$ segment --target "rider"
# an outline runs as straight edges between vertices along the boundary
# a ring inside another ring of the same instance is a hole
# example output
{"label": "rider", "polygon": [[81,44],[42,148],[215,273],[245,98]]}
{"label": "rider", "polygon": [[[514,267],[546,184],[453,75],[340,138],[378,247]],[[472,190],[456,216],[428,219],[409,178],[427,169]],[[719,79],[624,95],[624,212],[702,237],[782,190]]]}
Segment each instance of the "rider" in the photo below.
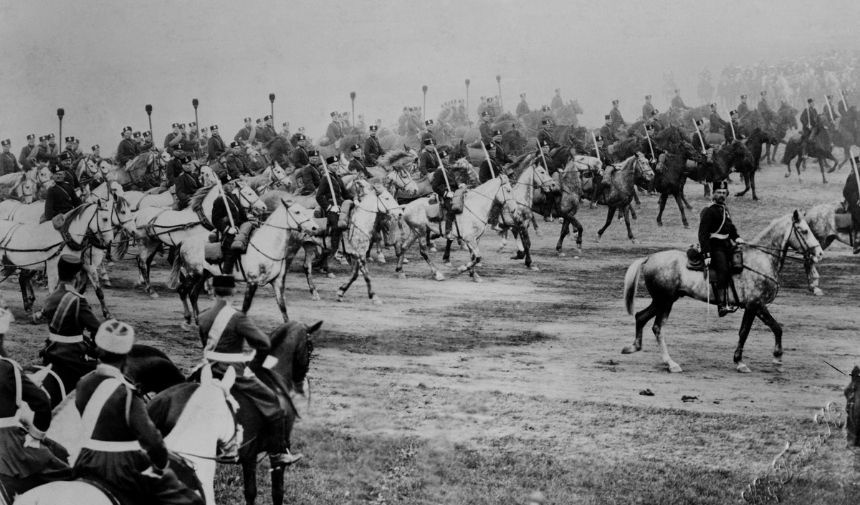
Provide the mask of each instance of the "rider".
{"label": "rider", "polygon": [[[497,147],[495,143],[491,143],[485,146],[490,160],[484,159],[482,162],[479,169],[479,180],[480,184],[489,181],[492,177],[494,173],[497,176],[505,172],[505,162],[500,155]],[[490,161],[492,164],[492,174],[490,168]]]}
{"label": "rider", "polygon": [[749,107],[747,103],[747,95],[743,93],[740,97],[740,102],[737,108],[737,112],[739,117],[743,117],[747,115],[750,111]]}
{"label": "rider", "polygon": [[[592,181],[593,185],[592,202],[597,203],[600,195],[604,193],[606,189],[611,188],[611,185],[603,179],[604,171],[603,169],[594,173]],[[604,146],[604,138],[600,135],[595,136],[596,145],[588,151],[588,156],[597,157],[599,153],[599,158],[604,168],[610,165],[609,156]]]}
{"label": "rider", "polygon": [[698,232],[698,237],[701,251],[705,259],[705,266],[713,272],[710,282],[713,289],[718,308],[720,318],[733,311],[727,308],[727,292],[731,274],[731,256],[735,243],[743,243],[739,236],[725,203],[728,195],[728,184],[725,179],[716,183],[713,193],[713,204],[703,209],[700,216],[700,224]]}
{"label": "rider", "polygon": [[610,115],[604,115],[605,123],[600,129],[600,135],[607,140],[610,144],[616,142],[618,139],[616,135],[616,131],[612,124],[612,119]]}
{"label": "rider", "polygon": [[767,91],[764,90],[760,92],[760,100],[757,105],[757,110],[762,117],[765,123],[769,123],[775,119],[775,114],[771,108],[767,101]]}
{"label": "rider", "polygon": [[424,147],[419,155],[417,167],[422,177],[431,174],[438,166],[438,161],[433,146],[436,146],[436,142],[433,138],[429,138],[424,141]]}
{"label": "rider", "polygon": [[492,139],[492,130],[491,125],[492,117],[489,111],[485,111],[481,113],[481,122],[479,126],[480,140],[486,144],[488,144]]}
{"label": "rider", "polygon": [[239,143],[243,145],[248,142],[251,136],[252,131],[255,127],[251,117],[244,117],[244,124],[243,128],[238,131],[234,137],[234,141]]}
{"label": "rider", "polygon": [[717,103],[710,103],[709,128],[709,133],[723,133],[728,125],[726,121],[722,119],[717,111]]}
{"label": "rider", "polygon": [[296,148],[292,153],[291,157],[294,166],[299,168],[304,167],[309,164],[308,145],[307,137],[302,133],[298,133],[294,135],[296,142]]}
{"label": "rider", "polygon": [[852,233],[854,240],[854,246],[853,253],[856,254],[860,253],[860,240],[858,240],[858,233],[860,233],[860,193],[858,190],[857,177],[854,172],[855,168],[860,171],[860,157],[854,157],[854,164],[849,174],[843,189],[843,194],[852,218]]}
{"label": "rider", "polygon": [[701,119],[695,120],[695,122],[698,132],[694,131],[691,135],[691,142],[693,146],[698,152],[705,153],[710,147],[710,146],[705,139],[704,125],[704,121]]}
{"label": "rider", "polygon": [[425,128],[421,134],[420,139],[423,144],[427,139],[435,139],[432,129],[434,125],[434,119],[426,119],[424,122]]}
{"label": "rider", "polygon": [[808,105],[803,111],[800,116],[800,120],[802,125],[801,148],[801,155],[806,158],[809,143],[814,142],[819,130],[819,116],[814,104],[814,99],[809,97],[807,101]]}
{"label": "rider", "polygon": [[646,120],[651,117],[654,107],[652,103],[651,104],[652,95],[648,94],[650,95],[645,95],[645,103],[642,108],[642,120]]}
{"label": "rider", "polygon": [[[72,472],[66,462],[69,454],[45,437],[52,420],[51,404],[47,394],[24,374],[19,364],[0,353],[0,452],[3,456],[0,460],[0,503],[11,503],[11,498],[37,486],[56,480],[68,480]],[[34,414],[25,431],[20,426],[18,412],[22,404],[26,404]]]}
{"label": "rider", "polygon": [[385,152],[382,148],[377,137],[378,125],[373,124],[369,126],[369,135],[365,142],[364,148],[365,160],[368,166],[376,166],[379,157],[385,154]]}
{"label": "rider", "polygon": [[308,163],[301,168],[296,178],[301,179],[302,187],[300,195],[305,196],[314,194],[320,183],[320,177],[322,168],[319,150],[314,149],[307,151]]}
{"label": "rider", "polygon": [[526,100],[526,93],[521,93],[520,96],[521,99],[516,109],[516,113],[517,119],[527,114],[529,114],[530,110],[529,106]]}
{"label": "rider", "polygon": [[82,424],[86,439],[74,466],[75,476],[96,480],[105,484],[120,498],[120,503],[153,503],[177,505],[203,505],[203,499],[179,480],[168,466],[168,453],[161,435],[148,416],[144,401],[129,380],[123,374],[127,356],[134,344],[134,329],[128,324],[112,319],[102,323],[95,336],[95,343],[98,349],[99,362],[95,370],[81,379],[76,388],[75,404],[82,417]]}
{"label": "rider", "polygon": [[672,98],[670,106],[675,109],[679,109],[683,110],[688,108],[684,102],[680,95],[680,90],[675,88],[673,98]]}
{"label": "rider", "polygon": [[11,139],[6,139],[1,141],[2,148],[2,153],[0,153],[0,176],[12,173],[19,172],[20,170],[17,159],[15,157],[10,151],[11,145]]}
{"label": "rider", "polygon": [[746,138],[742,133],[740,125],[738,121],[739,115],[738,111],[733,110],[729,112],[731,121],[726,123],[723,134],[725,138],[726,144],[730,144],[734,141],[742,140]]}
{"label": "rider", "polygon": [[341,231],[338,225],[339,215],[344,201],[352,197],[334,167],[337,162],[336,156],[331,156],[326,159],[327,169],[327,177],[324,173],[320,178],[320,183],[316,192],[316,201],[325,214],[327,221],[327,228],[330,241],[330,248],[319,261],[323,270],[328,271],[328,260],[340,250],[341,238]]}
{"label": "rider", "polygon": [[181,165],[181,173],[174,179],[175,188],[176,210],[182,210],[187,207],[191,198],[202,185],[195,173],[196,167],[190,157],[184,156],[181,158],[176,158]]}
{"label": "rider", "polygon": [[42,310],[33,315],[33,322],[48,321],[48,336],[41,354],[44,366],[50,365],[62,381],[66,392],[72,391],[80,378],[95,368],[94,355],[91,339],[98,329],[101,322],[93,312],[85,297],[75,289],[75,282],[82,269],[82,263],[79,255],[63,254],[58,261],[59,287],[49,295]]}
{"label": "rider", "polygon": [[220,379],[230,366],[236,370],[236,379],[232,391],[243,394],[254,403],[268,426],[269,437],[269,458],[272,467],[281,467],[292,464],[302,458],[301,454],[291,454],[286,442],[287,429],[285,415],[279,401],[277,392],[267,386],[246,367],[246,362],[252,358],[242,352],[246,341],[254,350],[265,351],[270,349],[270,339],[257,328],[244,312],[235,309],[232,304],[232,298],[235,282],[232,276],[223,275],[214,277],[213,284],[215,303],[211,308],[200,314],[199,333],[204,349],[204,357],[211,365],[213,376]]}
{"label": "rider", "polygon": [[138,144],[131,139],[133,129],[129,126],[125,126],[122,131],[122,139],[118,146],[117,151],[116,160],[119,167],[124,167],[126,163],[135,158],[139,153]]}
{"label": "rider", "polygon": [[[244,209],[240,204],[237,197],[233,193],[235,183],[229,174],[225,173],[219,177],[223,188],[222,196],[215,200],[212,210],[212,223],[221,236],[222,265],[221,270],[226,275],[232,275],[235,264],[247,246],[247,242],[253,224],[249,219]],[[225,200],[229,206],[229,214],[226,209]]]}
{"label": "rider", "polygon": [[362,161],[362,150],[360,144],[353,144],[350,148],[350,152],[351,158],[348,166],[348,170],[353,173],[361,174],[368,179],[373,177],[371,173],[367,169]]}
{"label": "rider", "polygon": [[453,191],[458,188],[458,183],[455,175],[447,163],[443,160],[431,177],[431,186],[433,190],[438,196],[445,215],[445,232],[446,236],[450,241],[455,216],[452,207],[453,196]]}
{"label": "rider", "polygon": [[[559,145],[555,139],[552,131],[554,124],[552,120],[548,118],[546,118],[541,121],[541,127],[537,134],[537,140],[540,145],[548,145],[550,150],[557,148]],[[548,151],[545,155],[549,156]]]}
{"label": "rider", "polygon": [[612,102],[612,108],[609,114],[611,117],[611,126],[616,130],[627,125],[625,121],[619,109],[619,100],[615,98]]}
{"label": "rider", "polygon": [[64,170],[56,170],[52,176],[54,183],[47,191],[45,202],[44,220],[41,222],[52,220],[55,216],[66,213],[81,205],[81,201],[74,189],[68,180],[68,173]]}
{"label": "rider", "polygon": [[210,126],[211,136],[208,141],[208,161],[211,162],[218,159],[226,150],[226,145],[220,136],[219,129],[217,125]]}

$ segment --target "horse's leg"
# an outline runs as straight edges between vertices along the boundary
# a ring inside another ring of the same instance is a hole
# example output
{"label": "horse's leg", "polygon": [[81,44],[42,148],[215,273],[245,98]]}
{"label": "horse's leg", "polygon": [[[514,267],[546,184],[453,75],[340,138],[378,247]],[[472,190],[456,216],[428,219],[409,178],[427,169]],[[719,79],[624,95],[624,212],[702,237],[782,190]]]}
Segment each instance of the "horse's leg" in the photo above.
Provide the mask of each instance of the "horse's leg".
{"label": "horse's leg", "polygon": [[808,289],[816,296],[823,296],[824,292],[820,289],[819,285],[820,279],[820,275],[815,264],[811,262],[806,262],[804,266],[807,274],[808,282]]}
{"label": "horse's leg", "polygon": [[366,263],[363,261],[359,260],[359,270],[363,276],[367,286],[368,292],[368,296],[372,303],[376,305],[382,305],[382,300],[378,297],[377,297],[373,291],[369,274]]}
{"label": "horse's leg", "polygon": [[668,196],[668,193],[664,192],[659,196],[658,207],[658,213],[656,219],[658,226],[663,226],[662,220],[662,216]]}
{"label": "horse's leg", "polygon": [[19,272],[18,278],[22,297],[22,301],[24,305],[25,312],[29,315],[32,310],[32,305],[28,299],[28,285],[30,280],[31,274],[28,272],[23,270]]}
{"label": "horse's leg", "polygon": [[344,294],[349,288],[353,282],[357,279],[359,273],[360,265],[359,267],[360,258],[357,256],[354,260],[352,271],[352,274],[345,284],[342,285],[338,290],[337,297],[337,301],[342,302]]}
{"label": "horse's leg", "polygon": [[825,175],[825,167],[828,166],[825,158],[821,156],[818,156],[818,161],[822,178],[822,182],[823,184],[827,184],[828,182]]}
{"label": "horse's leg", "polygon": [[428,227],[425,233],[426,242],[427,248],[428,248],[430,252],[437,252],[437,250],[434,243],[432,242],[431,237],[431,232],[430,227]]}
{"label": "horse's leg", "polygon": [[636,187],[634,183],[632,194],[633,192],[633,201],[634,199],[636,205],[638,206],[642,205],[639,197],[637,188]]}
{"label": "horse's leg", "polygon": [[577,252],[581,252],[582,248],[583,232],[583,228],[580,222],[572,215],[570,215],[569,218],[576,230],[577,236],[576,240]]}
{"label": "horse's leg", "polygon": [[752,192],[752,199],[755,201],[759,200],[758,199],[756,192],[755,183],[755,176],[756,172],[754,169],[750,174],[749,176],[750,180],[750,184]]}
{"label": "horse's leg", "polygon": [[570,233],[570,220],[567,215],[562,215],[562,224],[558,241],[556,247],[557,254],[560,256],[565,256],[565,254],[562,250],[564,238]]}
{"label": "horse's leg", "polygon": [[179,275],[179,284],[177,288],[177,292],[183,305],[183,315],[184,321],[181,325],[182,329],[187,331],[191,331],[191,317],[192,315],[188,297],[191,287],[188,283],[188,277],[181,273]]}
{"label": "horse's leg", "polygon": [[256,476],[256,455],[252,455],[241,462],[242,467],[244,487],[244,494],[246,505],[254,505],[257,493]]}
{"label": "horse's leg", "polygon": [[316,245],[312,244],[308,244],[304,246],[305,256],[304,262],[303,264],[309,291],[311,295],[312,300],[316,301],[320,301],[320,296],[313,280],[313,270],[312,266],[316,252]]}
{"label": "horse's leg", "polygon": [[[514,226],[511,230],[512,235],[516,244],[517,250],[514,256],[510,259],[517,260],[525,258],[526,253],[524,243],[523,245],[521,236],[522,232],[519,227]],[[525,230],[525,226],[523,226],[521,230]]]}
{"label": "horse's leg", "polygon": [[524,250],[525,259],[525,263],[526,267],[533,271],[537,271],[540,269],[536,266],[533,266],[530,252],[530,248],[531,244],[529,235],[526,227],[523,227],[521,234],[521,240]]}
{"label": "horse's leg", "polygon": [[607,211],[607,216],[606,221],[603,227],[598,230],[598,235],[597,240],[598,242],[607,228],[609,227],[616,212],[616,208],[612,206],[608,206]]}
{"label": "horse's leg", "polygon": [[687,200],[684,193],[684,187],[683,185],[680,189],[680,198],[687,210],[692,210],[692,207]]}
{"label": "horse's leg", "polygon": [[682,195],[676,193],[675,199],[679,209],[681,215],[682,221],[684,228],[689,228],[689,224],[686,215],[684,207],[682,203]]}
{"label": "horse's leg", "polygon": [[243,301],[242,312],[246,314],[250,308],[253,301],[254,296],[258,287],[258,284],[254,282],[248,282],[246,290]]}
{"label": "horse's leg", "polygon": [[745,185],[745,189],[742,191],[738,192],[735,196],[742,196],[746,194],[750,189],[750,184],[749,175],[747,172],[743,172],[742,175],[743,181]]}
{"label": "horse's leg", "polygon": [[450,259],[450,255],[451,247],[453,240],[451,239],[446,239],[446,243],[445,250],[443,256],[443,261],[446,265],[450,266],[451,264]]}
{"label": "horse's leg", "polygon": [[626,208],[628,209],[631,216],[634,220],[638,219],[636,212],[633,206],[628,204]]}
{"label": "horse's leg", "polygon": [[636,313],[635,318],[635,336],[633,345],[624,347],[622,350],[622,354],[628,354],[641,351],[642,347],[642,335],[643,329],[647,322],[655,316],[660,309],[656,303],[652,299],[652,303],[644,309]]}
{"label": "horse's leg", "polygon": [[273,505],[283,505],[284,497],[284,482],[285,466],[280,466],[271,470],[271,481],[272,501]]}
{"label": "horse's leg", "polygon": [[635,245],[636,241],[632,231],[629,212],[630,208],[629,205],[622,210],[622,215],[624,219],[628,234],[628,237]]}
{"label": "horse's leg", "polygon": [[777,367],[777,371],[781,371],[783,351],[782,344],[782,328],[769,311],[766,306],[760,306],[756,315],[763,323],[769,327],[774,334],[773,364]]}
{"label": "horse's leg", "polygon": [[[84,269],[87,275],[87,278],[93,286],[101,307],[103,315],[105,319],[111,319],[111,314],[105,303],[104,293],[100,283],[98,272],[98,267],[101,263],[103,259],[103,252],[99,250],[95,250],[91,248],[89,250],[90,258],[90,262],[84,262]],[[84,255],[88,254],[85,250]]]}
{"label": "horse's leg", "polygon": [[665,339],[662,335],[662,327],[665,321],[668,317],[672,306],[669,304],[658,309],[656,313],[655,321],[652,327],[652,330],[656,338],[661,349],[661,356],[663,363],[667,365],[669,372],[674,373],[682,372],[682,368],[670,357]]}
{"label": "horse's leg", "polygon": [[734,361],[737,371],[743,373],[749,373],[750,369],[743,363],[743,349],[756,315],[759,311],[759,306],[757,305],[751,304],[746,307],[742,318],[742,322],[739,331],[739,338],[738,345],[734,353]]}
{"label": "horse's leg", "polygon": [[205,271],[204,274],[199,276],[195,275],[191,280],[191,289],[189,295],[195,324],[199,326],[199,315],[200,311],[198,306],[199,294],[205,285],[207,277]]}
{"label": "horse's leg", "polygon": [[475,267],[480,263],[481,259],[480,253],[476,242],[473,244],[471,240],[465,240],[466,246],[470,254],[470,261],[458,268],[458,272],[463,273],[461,272],[469,271],[470,277],[476,282],[483,282],[475,270]]}

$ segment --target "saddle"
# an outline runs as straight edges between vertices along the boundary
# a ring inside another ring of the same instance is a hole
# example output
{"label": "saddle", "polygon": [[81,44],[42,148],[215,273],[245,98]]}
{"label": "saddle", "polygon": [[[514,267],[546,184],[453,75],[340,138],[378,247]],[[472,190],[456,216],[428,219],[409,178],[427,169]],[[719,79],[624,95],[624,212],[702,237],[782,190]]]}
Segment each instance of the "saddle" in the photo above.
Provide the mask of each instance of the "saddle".
{"label": "saddle", "polygon": [[426,209],[426,214],[428,219],[432,222],[439,222],[442,216],[440,203],[439,203],[437,195],[434,194],[429,197],[429,204]]}
{"label": "saddle", "polygon": [[465,198],[466,190],[465,188],[459,188],[454,191],[454,193],[451,204],[451,209],[454,214],[459,214],[463,213],[464,209],[464,202]]}
{"label": "saddle", "polygon": [[221,263],[223,259],[221,243],[219,242],[207,242],[204,246],[204,252],[205,260],[210,264],[217,265]]}
{"label": "saddle", "polygon": [[[698,245],[691,245],[687,251],[687,268],[690,270],[704,272],[704,257],[701,252]],[[732,275],[741,273],[744,267],[743,252],[741,248],[736,246],[733,250],[730,259],[730,270]]]}

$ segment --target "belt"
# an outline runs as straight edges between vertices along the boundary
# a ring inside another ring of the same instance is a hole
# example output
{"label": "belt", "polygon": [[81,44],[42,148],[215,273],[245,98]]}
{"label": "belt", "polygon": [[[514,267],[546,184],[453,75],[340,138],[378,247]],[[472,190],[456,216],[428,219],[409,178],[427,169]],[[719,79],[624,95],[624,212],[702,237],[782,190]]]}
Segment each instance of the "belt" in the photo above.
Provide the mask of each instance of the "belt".
{"label": "belt", "polygon": [[85,448],[96,451],[105,452],[123,452],[138,451],[142,450],[138,441],[108,441],[94,440],[90,439],[83,443],[82,447]]}
{"label": "belt", "polygon": [[254,358],[255,354],[254,352],[246,353],[225,353],[213,351],[205,351],[204,356],[207,360],[228,363],[241,363],[250,361]]}
{"label": "belt", "polygon": [[724,234],[712,233],[709,238],[723,240],[730,238],[728,234]]}
{"label": "belt", "polygon": [[79,343],[83,342],[83,335],[63,336],[52,333],[49,333],[49,340],[53,342],[62,343],[68,344]]}
{"label": "belt", "polygon": [[16,427],[20,426],[20,424],[17,416],[11,416],[13,417],[0,418],[0,428],[5,428]]}

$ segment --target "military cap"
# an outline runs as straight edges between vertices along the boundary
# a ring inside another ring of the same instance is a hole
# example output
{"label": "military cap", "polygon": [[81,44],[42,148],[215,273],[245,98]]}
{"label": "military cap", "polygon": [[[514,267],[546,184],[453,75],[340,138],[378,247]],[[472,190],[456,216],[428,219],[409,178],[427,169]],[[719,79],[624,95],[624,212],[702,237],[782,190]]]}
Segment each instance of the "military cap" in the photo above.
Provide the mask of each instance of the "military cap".
{"label": "military cap", "polygon": [[1,141],[0,140],[0,145],[5,146],[11,146],[11,141],[10,139],[6,139]]}
{"label": "military cap", "polygon": [[303,141],[307,139],[305,135],[300,133],[296,137],[298,141]]}
{"label": "military cap", "polygon": [[219,130],[217,125],[213,125],[209,127],[210,131],[214,132]]}
{"label": "military cap", "polygon": [[256,124],[261,124],[263,120],[261,119],[263,118],[259,118],[257,119],[256,120]]}
{"label": "military cap", "polygon": [[492,134],[494,137],[498,136],[502,136],[502,132],[500,130],[496,129],[497,130],[493,130]]}
{"label": "military cap", "polygon": [[655,116],[659,114],[659,110],[655,108],[652,112],[652,116]]}
{"label": "military cap", "polygon": [[61,161],[70,160],[72,156],[72,153],[68,151],[64,151],[58,156],[58,160]]}
{"label": "military cap", "polygon": [[314,149],[310,149],[307,153],[309,157],[315,157],[313,156],[319,157],[320,154],[318,150]]}
{"label": "military cap", "polygon": [[73,136],[68,136],[64,139],[66,143],[71,143],[76,141],[75,137]]}
{"label": "military cap", "polygon": [[129,132],[133,131],[132,127],[128,126],[125,126],[122,131],[123,135],[125,132]]}
{"label": "military cap", "polygon": [[645,125],[645,130],[648,131],[652,131],[654,130],[654,126],[652,124],[649,124]]}
{"label": "military cap", "polygon": [[813,98],[808,98],[807,101],[807,103],[811,103],[810,104],[814,102]]}
{"label": "military cap", "polygon": [[522,98],[525,98],[526,94],[525,93],[521,93],[519,96]]}
{"label": "military cap", "polygon": [[550,126],[552,125],[552,121],[549,119],[542,119],[541,121],[541,125],[544,126]]}
{"label": "military cap", "polygon": [[337,113],[338,112],[331,112],[330,115],[332,117],[336,117]]}
{"label": "military cap", "polygon": [[134,138],[140,138],[141,136],[141,132],[137,131],[135,131],[132,136]]}
{"label": "military cap", "polygon": [[730,116],[736,115],[738,114],[737,110],[731,110],[729,113]]}
{"label": "military cap", "polygon": [[28,141],[36,138],[35,134],[31,133],[26,136],[26,138]]}
{"label": "military cap", "polygon": [[595,141],[602,141],[604,140],[602,136],[598,134],[598,135],[595,136]]}
{"label": "military cap", "polygon": [[188,125],[189,128],[195,128],[197,125],[197,123],[195,122],[190,122]]}
{"label": "military cap", "polygon": [[542,148],[545,147],[550,147],[549,142],[547,140],[543,140],[540,145]]}
{"label": "military cap", "polygon": [[265,121],[267,121],[273,118],[272,117],[271,115],[265,115],[263,119]]}
{"label": "military cap", "polygon": [[711,109],[716,109],[717,105],[716,103],[711,103],[710,106]]}
{"label": "military cap", "polygon": [[485,148],[488,150],[495,149],[496,147],[495,143],[491,142],[488,144],[484,144]]}
{"label": "military cap", "polygon": [[305,131],[305,127],[301,126],[298,128],[298,132],[300,133],[304,133]]}
{"label": "military cap", "polygon": [[232,141],[229,146],[231,148],[236,148],[241,146],[241,144],[240,143],[236,141]]}
{"label": "military cap", "polygon": [[113,318],[102,323],[99,327],[94,338],[95,343],[98,348],[115,354],[124,355],[129,353],[133,347],[135,334],[134,329],[129,325]]}
{"label": "military cap", "polygon": [[247,123],[252,121],[252,118],[250,117],[245,117],[243,120],[243,122]]}
{"label": "military cap", "polygon": [[432,138],[427,138],[423,140],[424,145],[436,145],[436,141]]}
{"label": "military cap", "polygon": [[40,136],[38,140],[40,141],[38,142],[43,142],[49,139],[48,138],[47,136]]}
{"label": "military cap", "polygon": [[859,166],[857,167],[860,167],[860,156],[855,156],[854,159],[855,164]]}
{"label": "military cap", "polygon": [[434,123],[433,119],[428,119],[424,121],[425,126],[430,126],[434,124]]}
{"label": "military cap", "polygon": [[485,111],[483,111],[481,115],[481,117],[490,117],[490,116],[489,112]]}
{"label": "military cap", "polygon": [[652,95],[648,94],[649,95],[645,95],[645,100],[650,100],[652,97]]}
{"label": "military cap", "polygon": [[350,146],[350,151],[353,152],[361,149],[362,147],[358,144],[357,143]]}
{"label": "military cap", "polygon": [[92,152],[100,149],[100,146],[97,144],[96,144],[91,147]]}
{"label": "military cap", "polygon": [[55,138],[55,134],[53,133],[49,133],[48,136],[49,139],[53,139]]}
{"label": "military cap", "polygon": [[541,109],[544,112],[549,112],[551,110],[549,106],[545,105],[543,105]]}
{"label": "military cap", "polygon": [[740,94],[740,99],[743,100],[747,99],[747,95],[746,94],[742,94],[741,96]]}
{"label": "military cap", "polygon": [[560,88],[556,88],[555,91],[556,93],[560,93]]}
{"label": "military cap", "polygon": [[698,126],[700,127],[704,125],[704,121],[701,119],[695,121],[696,126]]}
{"label": "military cap", "polygon": [[151,137],[151,133],[150,131],[146,131],[142,134],[144,138],[149,138]]}
{"label": "military cap", "polygon": [[185,129],[186,125],[185,123],[180,123],[179,126],[180,129]]}
{"label": "military cap", "polygon": [[826,95],[826,99],[829,100],[831,100],[833,98],[832,95]]}
{"label": "military cap", "polygon": [[338,162],[339,161],[338,157],[334,156],[329,156],[325,158],[326,164],[334,164]]}
{"label": "military cap", "polygon": [[605,120],[609,120],[611,119],[611,115],[605,115],[604,118]]}
{"label": "military cap", "polygon": [[175,122],[171,124],[171,127],[174,128],[179,128],[180,126],[180,124]]}
{"label": "military cap", "polygon": [[378,131],[378,125],[371,125],[370,124],[369,129],[371,132],[375,132]]}
{"label": "military cap", "polygon": [[714,187],[713,190],[716,191],[720,190],[724,190],[728,191],[728,181],[724,179],[714,183]]}
{"label": "military cap", "polygon": [[286,128],[290,125],[289,124],[288,122],[284,122],[283,124],[282,122],[282,127],[285,128]]}
{"label": "military cap", "polygon": [[854,377],[856,376],[860,376],[860,367],[859,367],[856,365],[855,365],[850,373],[850,376]]}
{"label": "military cap", "polygon": [[230,182],[233,180],[228,171],[224,170],[219,176],[219,178],[222,184],[225,184]]}
{"label": "military cap", "polygon": [[620,102],[619,101],[618,99],[614,99],[613,101],[612,99],[612,105],[616,105]]}
{"label": "military cap", "polygon": [[235,288],[235,278],[231,275],[218,275],[213,277],[213,288]]}
{"label": "military cap", "polygon": [[678,88],[674,89],[674,93],[678,94],[680,91],[680,89],[676,89]]}

